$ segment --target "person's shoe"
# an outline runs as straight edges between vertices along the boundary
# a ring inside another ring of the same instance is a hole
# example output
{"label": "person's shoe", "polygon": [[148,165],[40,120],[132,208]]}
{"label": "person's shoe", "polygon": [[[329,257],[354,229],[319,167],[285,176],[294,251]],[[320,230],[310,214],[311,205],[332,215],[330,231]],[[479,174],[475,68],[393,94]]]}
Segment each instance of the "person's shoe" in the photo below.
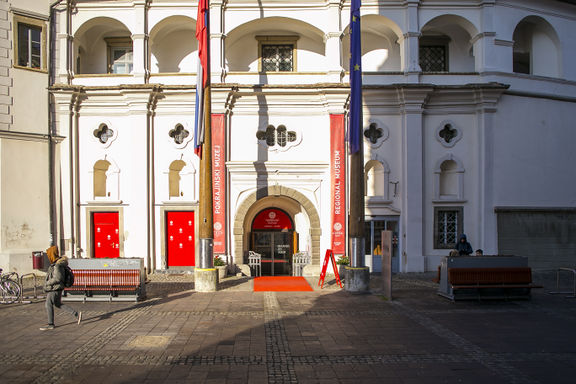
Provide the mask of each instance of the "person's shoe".
{"label": "person's shoe", "polygon": [[77,317],[77,323],[79,326],[82,320],[82,312],[78,312]]}
{"label": "person's shoe", "polygon": [[49,324],[49,325],[42,327],[39,328],[41,331],[52,330],[56,327],[52,324]]}

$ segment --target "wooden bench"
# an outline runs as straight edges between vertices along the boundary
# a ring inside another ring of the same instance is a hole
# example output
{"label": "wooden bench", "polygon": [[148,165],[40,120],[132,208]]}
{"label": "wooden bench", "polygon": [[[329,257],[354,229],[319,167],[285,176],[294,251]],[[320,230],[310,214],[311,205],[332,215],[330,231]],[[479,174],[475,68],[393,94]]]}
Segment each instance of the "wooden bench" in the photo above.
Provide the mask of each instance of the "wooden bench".
{"label": "wooden bench", "polygon": [[[448,281],[456,296],[456,291],[459,291],[468,290],[471,296],[476,296],[479,300],[481,297],[496,298],[529,298],[531,288],[542,288],[542,286],[533,284],[532,277],[531,268],[527,267],[500,267],[496,268],[448,268]],[[491,290],[488,295],[488,290]]]}
{"label": "wooden bench", "polygon": [[[73,269],[75,279],[73,287],[64,288],[64,293],[83,292],[82,299],[85,301],[87,297],[92,297],[95,292],[108,292],[107,299],[111,301],[121,299],[138,300],[141,283],[140,276],[140,270],[136,269]],[[135,295],[121,297],[117,294],[121,291],[124,292],[134,292]],[[75,295],[68,295],[69,300]]]}

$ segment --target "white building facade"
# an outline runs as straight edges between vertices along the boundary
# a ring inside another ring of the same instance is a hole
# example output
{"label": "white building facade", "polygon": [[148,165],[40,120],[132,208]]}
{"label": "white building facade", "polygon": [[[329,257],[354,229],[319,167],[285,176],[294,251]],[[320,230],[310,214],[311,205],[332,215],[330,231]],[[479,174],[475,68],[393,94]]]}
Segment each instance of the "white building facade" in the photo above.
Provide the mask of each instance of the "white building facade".
{"label": "white building facade", "polygon": [[[366,264],[378,273],[380,230],[394,231],[393,269],[401,273],[434,270],[461,233],[466,233],[474,248],[482,248],[485,254],[515,254],[528,256],[534,268],[550,268],[574,262],[576,243],[576,154],[571,150],[576,138],[576,40],[576,6],[567,1],[507,1],[362,1],[363,98],[366,200]],[[195,1],[155,0],[77,1],[55,3],[53,104],[56,133],[64,138],[58,149],[58,237],[64,252],[73,257],[141,257],[150,271],[191,269],[197,264],[199,161],[193,149],[197,54]],[[264,266],[264,274],[290,274],[290,255],[299,251],[312,254],[312,265],[306,273],[318,273],[326,249],[346,254],[348,178],[345,132],[348,107],[349,0],[282,1],[210,0],[215,252],[245,273],[249,250],[259,252],[269,263]]]}
{"label": "white building facade", "polygon": [[56,241],[56,228],[55,183],[59,176],[53,172],[58,169],[56,155],[58,143],[61,139],[51,128],[49,112],[49,50],[50,0],[1,0],[0,5],[0,267],[5,271],[27,272],[33,270],[32,251],[42,251]]}

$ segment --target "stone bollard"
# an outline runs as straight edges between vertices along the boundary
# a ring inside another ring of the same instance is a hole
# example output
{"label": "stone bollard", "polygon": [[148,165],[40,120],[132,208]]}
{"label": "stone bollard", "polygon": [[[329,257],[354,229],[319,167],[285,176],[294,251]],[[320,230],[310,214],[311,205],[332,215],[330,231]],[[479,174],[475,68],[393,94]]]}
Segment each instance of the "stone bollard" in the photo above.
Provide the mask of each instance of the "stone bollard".
{"label": "stone bollard", "polygon": [[368,293],[370,289],[369,285],[370,279],[370,272],[368,267],[349,267],[345,267],[346,273],[345,282],[344,280],[346,292],[355,293]]}
{"label": "stone bollard", "polygon": [[208,269],[195,268],[194,272],[195,288],[195,292],[214,292],[218,290],[219,279],[218,276],[218,270],[215,268],[206,268]]}

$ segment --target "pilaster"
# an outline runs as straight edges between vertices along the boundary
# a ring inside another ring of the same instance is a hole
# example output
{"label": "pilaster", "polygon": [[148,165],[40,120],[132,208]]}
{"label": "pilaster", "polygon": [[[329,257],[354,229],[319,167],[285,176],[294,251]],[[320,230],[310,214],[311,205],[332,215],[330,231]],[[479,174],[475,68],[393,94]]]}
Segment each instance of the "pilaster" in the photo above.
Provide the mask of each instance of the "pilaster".
{"label": "pilaster", "polygon": [[405,13],[405,18],[406,32],[399,40],[401,55],[401,67],[406,77],[406,81],[409,83],[416,83],[419,81],[418,76],[421,71],[419,64],[419,44],[420,30],[418,13],[419,1],[415,0],[407,0],[404,5],[406,10]]}
{"label": "pilaster", "polygon": [[402,161],[403,165],[400,192],[402,196],[403,234],[401,253],[401,272],[425,271],[424,249],[423,245],[424,231],[423,227],[424,219],[424,206],[423,201],[424,195],[423,148],[423,110],[432,88],[420,87],[409,87],[405,86],[397,89],[397,94],[400,105],[400,112],[402,116]]}
{"label": "pilaster", "polygon": [[479,198],[478,211],[478,224],[479,222],[477,238],[479,239],[478,248],[482,248],[486,254],[498,254],[497,227],[497,217],[494,211],[494,139],[494,114],[497,110],[497,104],[503,92],[506,90],[507,86],[488,87],[479,88],[475,90],[476,107],[476,114],[478,137],[478,143],[480,147],[478,163],[480,179],[478,185],[478,194]]}

